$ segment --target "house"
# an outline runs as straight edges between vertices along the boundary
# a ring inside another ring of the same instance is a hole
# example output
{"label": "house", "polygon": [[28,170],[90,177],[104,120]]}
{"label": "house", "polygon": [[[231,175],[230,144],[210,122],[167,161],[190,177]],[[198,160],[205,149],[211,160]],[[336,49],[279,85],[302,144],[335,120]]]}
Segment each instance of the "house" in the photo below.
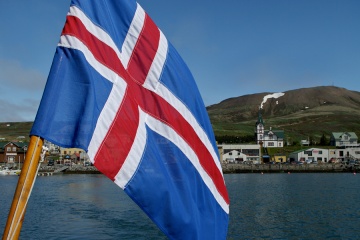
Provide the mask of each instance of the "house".
{"label": "house", "polygon": [[260,162],[260,145],[256,144],[221,144],[223,145],[218,145],[219,155],[220,153],[220,158],[222,162],[233,163],[246,162],[250,162],[250,161],[254,163]]}
{"label": "house", "polygon": [[256,123],[256,131],[255,129],[256,140],[258,144],[262,144],[264,148],[277,148],[281,147],[281,149],[284,145],[284,131],[282,130],[272,130],[271,126],[269,130],[265,130],[265,127],[260,111],[259,112],[258,119]]}
{"label": "house", "polygon": [[45,145],[48,149],[48,152],[51,154],[55,155],[60,153],[60,147],[50,142],[51,141],[44,140],[44,147]]}
{"label": "house", "polygon": [[290,161],[297,161],[306,162],[304,161],[309,160],[312,162],[328,162],[330,158],[335,157],[335,154],[334,156],[330,156],[329,153],[329,149],[309,148],[308,149],[296,151],[289,154]]}
{"label": "house", "polygon": [[15,142],[9,141],[11,142],[0,142],[0,163],[11,164],[15,164],[19,163],[19,164],[23,163],[25,158],[28,147],[29,142]]}
{"label": "house", "polygon": [[287,161],[286,155],[282,154],[276,154],[272,157],[272,161],[278,163],[283,163]]}
{"label": "house", "polygon": [[73,163],[77,163],[80,161],[87,161],[88,159],[87,153],[82,149],[78,148],[60,148],[60,163],[63,159],[65,164],[65,162],[67,162],[72,161]]}
{"label": "house", "polygon": [[308,146],[310,145],[310,144],[309,140],[301,140],[300,143],[302,146],[306,146],[304,145]]}
{"label": "house", "polygon": [[348,147],[355,147],[359,146],[358,142],[358,138],[356,134],[353,132],[332,132],[330,139],[330,145],[333,146],[345,148]]}
{"label": "house", "polygon": [[284,137],[284,131],[282,130],[272,130],[270,127],[270,130],[265,130],[264,132],[263,139],[261,140],[263,143],[263,147],[266,147],[270,148],[275,147],[283,147]]}
{"label": "house", "polygon": [[360,158],[360,147],[350,147],[348,148],[334,149],[335,153],[334,159],[335,159],[339,162],[346,162],[351,159],[354,160],[359,160]]}
{"label": "house", "polygon": [[247,156],[239,151],[240,150],[225,150],[223,156],[223,161],[227,162],[228,163],[236,163],[243,162],[247,161]]}
{"label": "house", "polygon": [[360,147],[356,148],[352,147],[351,148],[337,149],[326,149],[314,148],[310,148],[303,150],[296,151],[289,154],[290,161],[303,161],[310,160],[313,162],[317,161],[318,162],[328,162],[332,161],[339,162],[345,162],[351,159],[356,160],[356,159],[360,159]]}

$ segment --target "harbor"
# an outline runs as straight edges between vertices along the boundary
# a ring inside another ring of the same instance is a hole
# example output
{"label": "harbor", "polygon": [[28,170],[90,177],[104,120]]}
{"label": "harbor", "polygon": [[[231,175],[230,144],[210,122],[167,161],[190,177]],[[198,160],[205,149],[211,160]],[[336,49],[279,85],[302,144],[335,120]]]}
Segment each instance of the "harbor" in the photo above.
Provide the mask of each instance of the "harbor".
{"label": "harbor", "polygon": [[[225,174],[225,180],[229,193],[230,201],[229,228],[227,236],[227,240],[246,239],[358,239],[360,232],[358,221],[360,214],[359,208],[356,202],[360,195],[359,174],[345,173],[273,174],[245,173],[243,174]],[[34,186],[24,221],[20,239],[36,239],[40,240],[53,239],[130,239],[134,240],[151,239],[168,239],[156,226],[124,192],[110,180],[101,174],[57,174],[47,177],[38,177]],[[0,228],[4,229],[7,216],[18,178],[17,176],[1,177],[2,183],[2,196],[0,200]]]}
{"label": "harbor", "polygon": [[350,172],[354,173],[359,172],[360,168],[358,164],[350,165],[352,164],[334,163],[308,164],[292,164],[288,163],[266,164],[244,164],[229,163],[225,164],[222,164],[223,173],[227,174],[228,173],[289,173],[339,173]]}
{"label": "harbor", "polygon": [[[357,164],[335,163],[303,164],[278,163],[276,164],[256,164],[226,163],[222,163],[222,169],[224,174],[239,173],[288,173],[286,174],[295,173],[344,173],[348,172],[356,174],[356,173],[360,172],[360,166]],[[75,164],[71,166],[65,166],[61,164],[56,164],[53,166],[47,166],[46,164],[42,164],[39,169],[38,176],[49,176],[55,174],[100,174],[100,173],[95,166],[85,166],[81,164]]]}

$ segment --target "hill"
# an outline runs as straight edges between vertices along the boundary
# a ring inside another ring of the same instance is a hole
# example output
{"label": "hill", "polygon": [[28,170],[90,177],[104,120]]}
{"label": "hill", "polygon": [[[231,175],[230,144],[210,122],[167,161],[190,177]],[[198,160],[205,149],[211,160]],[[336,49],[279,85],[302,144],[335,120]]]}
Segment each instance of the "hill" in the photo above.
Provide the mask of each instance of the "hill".
{"label": "hill", "polygon": [[323,86],[319,87],[307,88],[288,91],[282,96],[278,98],[270,98],[264,103],[262,110],[260,107],[264,97],[272,93],[263,93],[247,95],[234,98],[227,99],[217,104],[207,107],[208,112],[214,129],[215,135],[219,136],[224,135],[237,135],[241,136],[254,134],[255,126],[259,112],[259,108],[264,121],[265,129],[275,129],[284,130],[287,139],[291,142],[303,139],[311,138],[318,142],[323,133],[329,139],[331,132],[353,131],[360,137],[360,92],[352,91],[342,88],[331,86]]}
{"label": "hill", "polygon": [[[207,108],[213,127],[216,136],[222,136],[227,135],[241,137],[254,135],[255,125],[259,112],[259,108],[263,102],[263,107],[260,111],[262,115],[266,129],[272,128],[273,129],[284,130],[286,139],[291,142],[297,142],[302,139],[312,138],[314,141],[318,141],[323,134],[329,139],[331,132],[337,132],[350,131],[355,133],[360,137],[360,92],[353,91],[342,88],[331,86],[322,86],[320,87],[306,88],[287,91],[279,98],[270,98],[264,103],[264,97],[270,94],[269,92],[241,96],[227,99],[217,104],[212,105]],[[13,122],[11,123],[0,123],[0,141],[6,141],[23,139],[28,140],[28,136],[33,122]]]}
{"label": "hill", "polygon": [[33,122],[4,122],[0,123],[0,141],[29,141],[29,135]]}

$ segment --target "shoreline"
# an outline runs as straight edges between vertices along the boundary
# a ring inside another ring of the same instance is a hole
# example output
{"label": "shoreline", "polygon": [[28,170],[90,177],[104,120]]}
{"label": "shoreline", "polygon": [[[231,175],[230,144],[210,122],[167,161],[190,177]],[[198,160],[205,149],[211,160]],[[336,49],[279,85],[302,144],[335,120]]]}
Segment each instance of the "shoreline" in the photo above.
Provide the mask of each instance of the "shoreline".
{"label": "shoreline", "polygon": [[223,174],[229,173],[334,173],[359,172],[360,169],[358,165],[348,165],[340,163],[323,163],[321,164],[300,164],[302,165],[294,164],[249,164],[251,165],[243,164],[222,164]]}
{"label": "shoreline", "polygon": [[[348,165],[339,163],[327,164],[329,163],[317,164],[305,164],[301,165],[291,164],[239,164],[231,164],[222,164],[223,174],[231,174],[235,173],[239,174],[244,173],[353,173],[360,172],[360,166],[356,165]],[[103,174],[93,166],[88,166],[76,165],[74,166],[70,166],[66,169],[58,173],[65,174]],[[62,165],[57,165],[53,166],[41,166],[38,173],[49,173],[58,174],[54,171],[64,166]]]}

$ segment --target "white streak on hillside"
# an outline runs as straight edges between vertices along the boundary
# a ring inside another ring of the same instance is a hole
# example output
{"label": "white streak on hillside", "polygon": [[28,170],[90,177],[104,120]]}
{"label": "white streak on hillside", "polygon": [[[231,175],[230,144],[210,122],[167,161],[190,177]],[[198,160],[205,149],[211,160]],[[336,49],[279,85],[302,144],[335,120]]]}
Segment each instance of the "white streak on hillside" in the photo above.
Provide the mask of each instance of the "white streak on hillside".
{"label": "white streak on hillside", "polygon": [[274,93],[272,94],[271,94],[264,96],[263,100],[260,106],[261,110],[263,108],[263,104],[265,104],[267,100],[267,99],[271,98],[275,98],[275,99],[280,97],[284,95],[286,93]]}

